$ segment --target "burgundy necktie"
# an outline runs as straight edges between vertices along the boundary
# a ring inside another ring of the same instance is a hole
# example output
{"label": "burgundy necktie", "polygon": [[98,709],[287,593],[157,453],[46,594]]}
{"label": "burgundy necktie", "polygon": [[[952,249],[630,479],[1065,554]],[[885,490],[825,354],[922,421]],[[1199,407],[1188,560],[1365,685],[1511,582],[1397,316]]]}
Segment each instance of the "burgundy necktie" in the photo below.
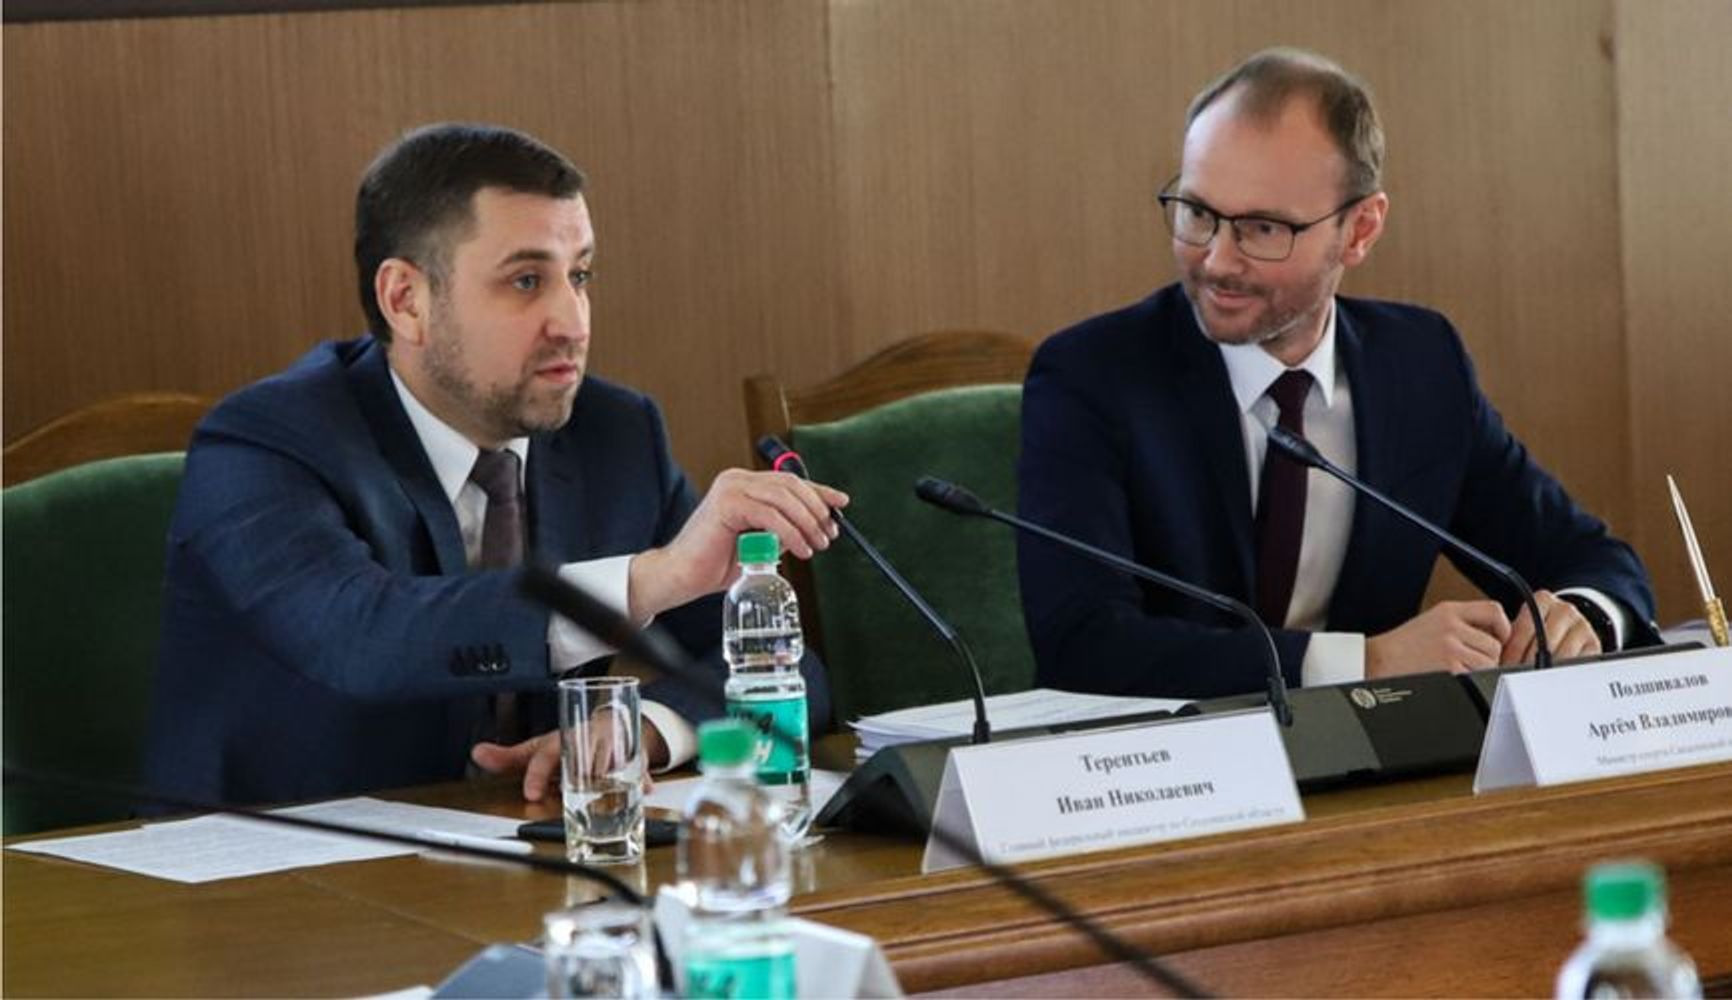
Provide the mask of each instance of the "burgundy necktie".
{"label": "burgundy necktie", "polygon": [[[1257,564],[1256,573],[1256,611],[1272,628],[1285,625],[1296,577],[1306,505],[1306,469],[1272,446],[1267,447],[1262,468],[1255,520]],[[1267,391],[1279,409],[1278,426],[1297,435],[1304,435],[1303,406],[1313,379],[1307,371],[1297,370],[1283,373]]]}
{"label": "burgundy necktie", "polygon": [[[520,458],[511,449],[483,450],[478,453],[470,478],[487,496],[480,552],[475,564],[476,569],[503,569],[518,565],[522,560],[524,541],[521,494]],[[513,743],[523,737],[517,695],[510,693],[500,693],[492,698],[493,720],[492,739],[502,743]]]}

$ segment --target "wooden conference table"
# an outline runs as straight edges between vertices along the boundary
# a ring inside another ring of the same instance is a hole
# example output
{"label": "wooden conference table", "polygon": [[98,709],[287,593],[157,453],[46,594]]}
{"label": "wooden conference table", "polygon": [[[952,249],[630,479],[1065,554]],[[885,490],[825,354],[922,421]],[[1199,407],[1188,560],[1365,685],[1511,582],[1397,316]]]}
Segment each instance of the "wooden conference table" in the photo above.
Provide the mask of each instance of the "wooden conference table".
{"label": "wooden conference table", "polygon": [[[1732,763],[1564,787],[1473,796],[1465,774],[1306,796],[1305,823],[1026,865],[1023,873],[1128,941],[1166,959],[1206,988],[1221,995],[1549,995],[1554,971],[1579,938],[1578,878],[1588,863],[1636,855],[1664,864],[1670,877],[1674,937],[1693,955],[1711,994],[1732,992]],[[6,995],[360,995],[437,982],[487,943],[534,938],[543,912],[592,897],[588,885],[525,869],[414,856],[307,869],[200,885],[182,885],[8,850],[4,853],[2,991]],[[1151,995],[1151,985],[974,868],[921,878],[920,844],[834,831],[800,859],[795,910],[805,917],[872,935],[882,943],[906,990],[989,996]],[[513,784],[491,781],[413,790],[394,797],[534,819],[553,811],[517,802]],[[673,877],[672,849],[655,849],[643,865],[620,870],[647,889]]]}

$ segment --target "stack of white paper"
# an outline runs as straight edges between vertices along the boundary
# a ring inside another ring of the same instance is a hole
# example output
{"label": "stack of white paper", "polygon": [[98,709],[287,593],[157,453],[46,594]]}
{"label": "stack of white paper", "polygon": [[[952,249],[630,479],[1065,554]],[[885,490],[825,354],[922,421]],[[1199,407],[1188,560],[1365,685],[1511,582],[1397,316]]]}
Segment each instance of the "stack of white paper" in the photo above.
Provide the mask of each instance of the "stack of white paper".
{"label": "stack of white paper", "polygon": [[[1023,692],[990,696],[986,700],[987,718],[994,732],[1039,726],[1077,722],[1158,711],[1174,711],[1188,702],[1181,700],[1084,694],[1046,689],[1035,689]],[[867,717],[850,722],[860,740],[856,752],[856,762],[863,761],[884,747],[926,740],[968,736],[973,732],[974,706],[972,698],[958,701],[906,709]]]}

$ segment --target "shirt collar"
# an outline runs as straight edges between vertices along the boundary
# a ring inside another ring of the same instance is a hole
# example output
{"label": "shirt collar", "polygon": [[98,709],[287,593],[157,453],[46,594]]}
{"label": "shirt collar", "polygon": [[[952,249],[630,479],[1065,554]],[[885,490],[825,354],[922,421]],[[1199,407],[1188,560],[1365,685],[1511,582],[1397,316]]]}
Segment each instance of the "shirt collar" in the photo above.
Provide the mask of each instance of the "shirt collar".
{"label": "shirt collar", "polygon": [[[390,373],[394,387],[448,500],[454,503],[459,493],[468,481],[480,451],[479,447],[458,431],[437,417],[418,400],[393,369]],[[520,460],[520,471],[526,469],[528,453],[528,437],[518,437],[507,441],[504,446],[517,454]]]}
{"label": "shirt collar", "polygon": [[[1277,378],[1288,370],[1280,361],[1257,344],[1218,344],[1240,411],[1247,412],[1261,399]],[[1336,307],[1331,299],[1323,334],[1318,344],[1298,368],[1309,372],[1322,392],[1325,407],[1332,407],[1337,375],[1336,350]]]}

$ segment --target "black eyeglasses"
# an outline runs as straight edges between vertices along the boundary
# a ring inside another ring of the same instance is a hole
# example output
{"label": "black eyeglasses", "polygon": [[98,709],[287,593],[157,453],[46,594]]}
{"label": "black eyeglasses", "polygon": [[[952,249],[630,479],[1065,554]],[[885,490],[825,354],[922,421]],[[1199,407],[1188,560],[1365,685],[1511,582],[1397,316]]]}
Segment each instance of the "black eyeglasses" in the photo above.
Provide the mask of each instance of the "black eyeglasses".
{"label": "black eyeglasses", "polygon": [[1158,196],[1169,231],[1175,239],[1192,246],[1208,246],[1223,221],[1230,224],[1238,248],[1246,257],[1267,262],[1279,262],[1290,256],[1298,236],[1305,231],[1340,214],[1369,197],[1370,193],[1354,196],[1324,215],[1310,221],[1297,223],[1256,215],[1225,216],[1203,203],[1172,194],[1164,193]]}

